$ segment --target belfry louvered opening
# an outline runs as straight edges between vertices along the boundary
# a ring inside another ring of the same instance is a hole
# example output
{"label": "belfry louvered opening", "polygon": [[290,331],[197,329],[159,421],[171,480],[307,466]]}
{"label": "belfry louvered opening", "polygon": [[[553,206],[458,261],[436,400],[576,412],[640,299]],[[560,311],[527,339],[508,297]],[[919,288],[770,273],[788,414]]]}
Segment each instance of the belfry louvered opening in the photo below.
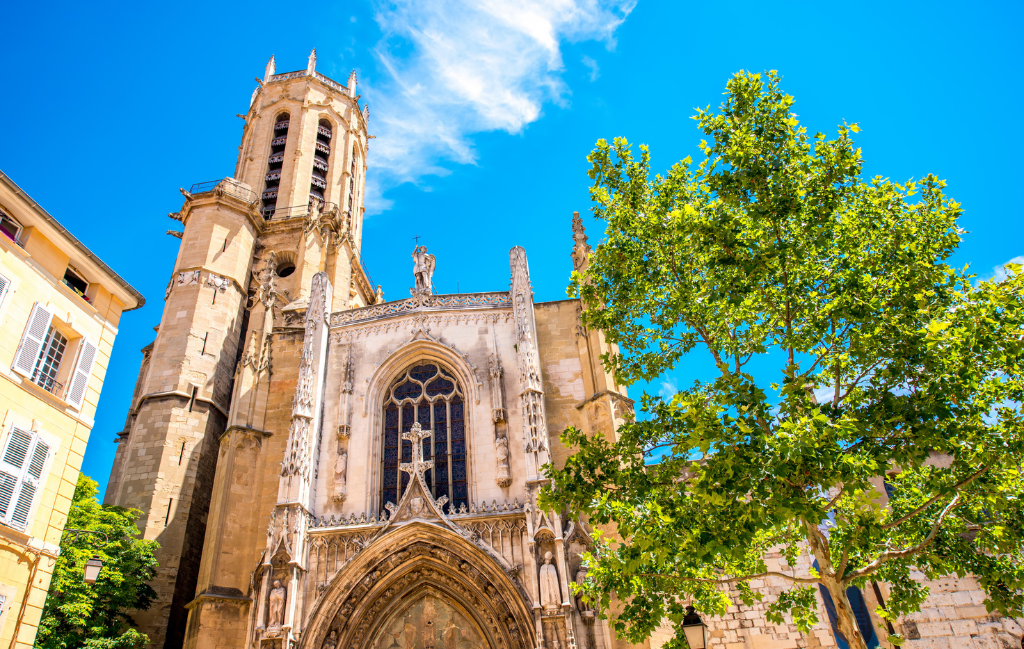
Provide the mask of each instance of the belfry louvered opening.
{"label": "belfry louvered opening", "polygon": [[467,451],[465,425],[465,408],[463,392],[453,372],[435,363],[425,363],[410,368],[392,386],[383,403],[384,415],[381,506],[389,502],[397,504],[409,483],[410,475],[401,470],[401,463],[412,461],[412,442],[402,439],[402,433],[410,431],[414,422],[419,422],[422,428],[432,434],[422,440],[424,460],[434,460],[434,468],[425,472],[424,478],[435,499],[445,495],[456,509],[468,503],[467,476]]}
{"label": "belfry louvered opening", "polygon": [[290,117],[288,113],[281,113],[275,120],[271,142],[271,151],[268,159],[267,172],[265,176],[265,188],[262,194],[263,210],[264,218],[268,219],[272,218],[276,209],[279,189],[282,173],[285,149],[289,127]]}
{"label": "belfry louvered opening", "polygon": [[315,145],[309,197],[311,201],[315,200],[324,201],[327,181],[331,148],[332,130],[331,124],[325,119],[321,119],[318,125]]}
{"label": "belfry louvered opening", "polygon": [[354,214],[356,183],[357,162],[356,157],[356,148],[353,146],[350,159],[349,183],[348,194],[348,210],[349,214]]}

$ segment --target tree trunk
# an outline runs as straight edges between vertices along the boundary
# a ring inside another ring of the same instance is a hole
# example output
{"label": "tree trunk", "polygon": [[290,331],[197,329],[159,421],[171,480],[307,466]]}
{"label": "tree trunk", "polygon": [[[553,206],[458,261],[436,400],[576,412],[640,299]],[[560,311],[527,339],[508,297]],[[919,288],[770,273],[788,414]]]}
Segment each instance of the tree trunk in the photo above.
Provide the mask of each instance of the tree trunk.
{"label": "tree trunk", "polygon": [[807,532],[807,538],[812,553],[817,560],[819,572],[822,584],[830,594],[835,607],[837,627],[851,649],[868,649],[859,629],[849,599],[846,594],[846,588],[837,577],[832,561],[828,540],[821,532],[817,525],[804,521]]}
{"label": "tree trunk", "polygon": [[837,625],[839,630],[845,638],[850,649],[867,649],[866,643],[861,634],[844,587],[833,580],[823,579],[824,585],[831,595],[836,611]]}

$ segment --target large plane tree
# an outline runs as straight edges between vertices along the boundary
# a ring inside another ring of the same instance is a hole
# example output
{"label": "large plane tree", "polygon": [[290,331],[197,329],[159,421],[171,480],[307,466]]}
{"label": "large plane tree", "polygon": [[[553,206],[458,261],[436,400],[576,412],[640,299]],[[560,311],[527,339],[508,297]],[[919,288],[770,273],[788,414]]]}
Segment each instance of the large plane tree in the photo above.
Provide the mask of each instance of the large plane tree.
{"label": "large plane tree", "polygon": [[[852,648],[865,648],[846,590],[876,581],[888,584],[887,609],[880,613],[894,619],[919,609],[928,589],[911,576],[975,575],[986,592],[989,610],[1019,617],[1024,609],[1022,363],[1022,277],[1012,265],[1004,282],[979,281],[947,262],[961,241],[961,206],[944,194],[945,183],[931,175],[901,183],[863,176],[856,124],[843,123],[834,137],[807,134],[776,74],[739,73],[730,80],[721,109],[697,111],[703,161],[684,160],[652,177],[647,146],[637,154],[626,140],[600,141],[590,156],[594,216],[606,224],[606,239],[594,250],[589,267],[569,288],[583,299],[585,325],[605,331],[620,352],[605,359],[623,384],[657,380],[682,364],[707,366],[706,377],[668,398],[642,396],[643,415],[621,427],[614,439],[567,430],[562,438],[576,449],[561,472],[549,469],[554,485],[545,502],[582,512],[592,523],[614,529],[592,552],[585,591],[607,609],[612,595],[617,601],[615,628],[637,643],[667,618],[678,626],[674,646],[685,646],[680,627],[688,603],[709,616],[725,612],[730,588],[747,604],[763,597],[749,582],[772,575],[789,586],[768,604],[768,619],[779,624],[787,614],[805,632],[818,621],[815,593],[820,584],[834,600],[837,627]],[[792,569],[800,552],[810,552],[818,565],[808,573]],[[766,556],[773,551],[784,554],[783,570],[769,570]],[[885,479],[891,500],[880,490]]]}

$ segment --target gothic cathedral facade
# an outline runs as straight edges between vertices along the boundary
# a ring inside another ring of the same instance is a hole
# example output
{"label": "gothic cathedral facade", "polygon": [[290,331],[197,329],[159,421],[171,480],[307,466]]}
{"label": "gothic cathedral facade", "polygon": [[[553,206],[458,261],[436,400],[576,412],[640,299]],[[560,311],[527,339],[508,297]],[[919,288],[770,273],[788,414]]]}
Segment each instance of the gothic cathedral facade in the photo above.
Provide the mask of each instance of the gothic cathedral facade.
{"label": "gothic cathedral facade", "polygon": [[[569,583],[582,577],[581,556],[592,540],[584,523],[537,507],[543,465],[565,461],[558,434],[569,425],[607,435],[633,410],[625,392],[603,368],[599,357],[609,349],[601,334],[580,327],[577,300],[534,303],[525,249],[509,251],[510,287],[489,293],[438,295],[432,291],[433,256],[420,246],[413,251],[414,286],[407,298],[386,303],[370,281],[360,258],[369,112],[359,104],[354,72],[345,86],[315,71],[315,51],[306,70],[276,75],[272,58],[247,114],[234,177],[184,190],[184,207],[170,216],[184,225],[157,338],[147,347],[105,498],[106,502],[139,509],[143,536],[160,542],[155,604],[133,616],[155,647],[286,649],[537,649],[610,649],[615,642],[606,623],[574,596]],[[583,269],[590,249],[578,217],[573,222],[573,265]]]}

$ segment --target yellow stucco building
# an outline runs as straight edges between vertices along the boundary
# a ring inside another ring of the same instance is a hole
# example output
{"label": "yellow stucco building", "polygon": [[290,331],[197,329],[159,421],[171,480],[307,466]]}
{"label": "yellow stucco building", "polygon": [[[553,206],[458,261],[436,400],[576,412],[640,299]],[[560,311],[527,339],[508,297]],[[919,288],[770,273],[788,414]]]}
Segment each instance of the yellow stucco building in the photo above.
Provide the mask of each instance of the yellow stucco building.
{"label": "yellow stucco building", "polygon": [[122,312],[142,307],[145,299],[69,232],[5,174],[0,171],[0,647],[32,647],[93,421],[96,407]]}

